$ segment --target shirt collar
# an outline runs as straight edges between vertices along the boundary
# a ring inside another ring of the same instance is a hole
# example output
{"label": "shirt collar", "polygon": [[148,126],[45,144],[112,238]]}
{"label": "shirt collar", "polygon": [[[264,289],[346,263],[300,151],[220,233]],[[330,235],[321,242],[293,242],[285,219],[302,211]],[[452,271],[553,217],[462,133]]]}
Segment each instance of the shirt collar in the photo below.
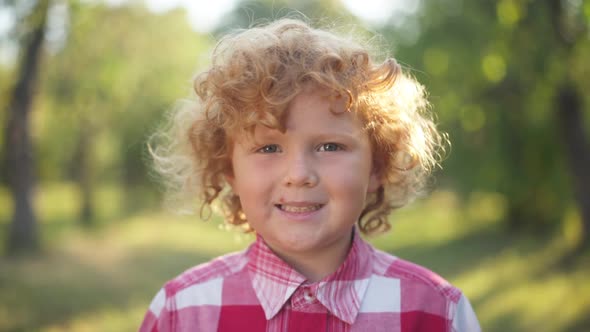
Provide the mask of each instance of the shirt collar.
{"label": "shirt collar", "polygon": [[[372,264],[372,247],[361,238],[355,228],[353,235],[353,242],[345,260],[335,272],[314,284],[317,291],[317,298],[332,314],[349,324],[353,324],[359,311],[362,300],[368,287]],[[248,251],[248,268],[254,291],[265,313],[266,319],[271,319],[280,311],[293,294],[307,279],[271,251],[262,238],[259,235]]]}

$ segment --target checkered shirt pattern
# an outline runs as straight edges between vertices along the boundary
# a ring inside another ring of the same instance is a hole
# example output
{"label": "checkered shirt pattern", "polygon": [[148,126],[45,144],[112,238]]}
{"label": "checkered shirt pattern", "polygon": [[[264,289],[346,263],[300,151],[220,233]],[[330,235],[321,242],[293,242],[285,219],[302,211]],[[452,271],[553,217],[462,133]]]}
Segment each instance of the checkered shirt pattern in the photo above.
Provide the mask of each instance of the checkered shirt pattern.
{"label": "checkered shirt pattern", "polygon": [[154,298],[140,328],[139,332],[240,331],[246,332],[273,331],[300,331],[311,332],[316,331],[427,332],[447,331],[452,332],[478,332],[480,328],[476,317],[468,301],[460,291],[431,271],[378,250],[374,248],[355,233],[352,246],[346,259],[336,272],[318,282],[310,283],[305,278],[273,253],[260,237],[245,251],[223,256],[189,270],[167,283]]}

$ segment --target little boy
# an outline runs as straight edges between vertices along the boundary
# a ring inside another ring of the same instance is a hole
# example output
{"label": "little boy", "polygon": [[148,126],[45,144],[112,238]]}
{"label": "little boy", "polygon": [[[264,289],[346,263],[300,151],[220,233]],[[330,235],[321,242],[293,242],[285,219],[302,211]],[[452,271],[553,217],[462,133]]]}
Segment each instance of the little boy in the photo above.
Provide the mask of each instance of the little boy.
{"label": "little boy", "polygon": [[256,241],[245,251],[224,256],[190,269],[166,284],[155,297],[140,328],[141,332],[206,331],[480,331],[479,325],[470,304],[460,291],[432,272],[376,249],[362,239],[361,235],[385,231],[389,228],[387,217],[391,211],[404,205],[419,193],[428,174],[438,161],[438,153],[444,141],[429,117],[422,87],[404,73],[392,58],[377,64],[365,48],[350,40],[322,30],[313,29],[301,21],[283,19],[267,25],[242,31],[222,39],[213,53],[212,67],[195,78],[196,102],[189,107],[178,109],[167,132],[168,142],[152,151],[157,170],[168,178],[171,190],[189,195],[196,190],[207,209],[218,201],[228,223],[245,226],[256,234]]}

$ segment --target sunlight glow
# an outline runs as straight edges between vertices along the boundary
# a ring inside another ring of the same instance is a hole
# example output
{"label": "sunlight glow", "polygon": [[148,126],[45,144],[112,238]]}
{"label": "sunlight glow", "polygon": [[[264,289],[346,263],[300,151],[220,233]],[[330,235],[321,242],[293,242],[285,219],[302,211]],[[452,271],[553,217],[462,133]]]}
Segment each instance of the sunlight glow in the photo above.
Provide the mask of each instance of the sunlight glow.
{"label": "sunlight glow", "polygon": [[[144,0],[148,8],[154,12],[159,13],[167,11],[176,8],[181,7],[187,10],[190,23],[195,30],[201,32],[208,32],[215,28],[224,15],[232,11],[238,4],[239,0],[220,0],[204,3],[200,1],[186,0]],[[361,19],[372,24],[384,24],[393,17],[400,16],[407,16],[417,12],[421,4],[421,0],[340,0],[349,11]],[[128,0],[105,0],[108,3],[119,4]]]}
{"label": "sunlight glow", "polygon": [[212,30],[219,22],[223,16],[233,10],[237,4],[237,0],[222,0],[210,1],[205,3],[200,1],[186,0],[145,0],[149,9],[155,12],[163,12],[178,7],[183,7],[187,10],[190,23],[193,28],[194,29],[201,32],[207,32]]}
{"label": "sunlight glow", "polygon": [[419,0],[341,0],[350,12],[365,21],[376,24],[384,24],[393,17],[398,16],[406,16],[417,12],[420,7],[421,1]]}

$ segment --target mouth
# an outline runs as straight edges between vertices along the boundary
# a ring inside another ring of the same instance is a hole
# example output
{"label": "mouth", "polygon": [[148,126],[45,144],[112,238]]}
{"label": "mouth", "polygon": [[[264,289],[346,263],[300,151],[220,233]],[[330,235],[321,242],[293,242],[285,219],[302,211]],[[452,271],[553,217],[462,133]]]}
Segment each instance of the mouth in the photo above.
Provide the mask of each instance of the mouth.
{"label": "mouth", "polygon": [[323,204],[309,204],[303,205],[299,204],[295,205],[285,204],[276,204],[275,206],[282,211],[290,213],[307,213],[316,211],[320,209],[325,205]]}

